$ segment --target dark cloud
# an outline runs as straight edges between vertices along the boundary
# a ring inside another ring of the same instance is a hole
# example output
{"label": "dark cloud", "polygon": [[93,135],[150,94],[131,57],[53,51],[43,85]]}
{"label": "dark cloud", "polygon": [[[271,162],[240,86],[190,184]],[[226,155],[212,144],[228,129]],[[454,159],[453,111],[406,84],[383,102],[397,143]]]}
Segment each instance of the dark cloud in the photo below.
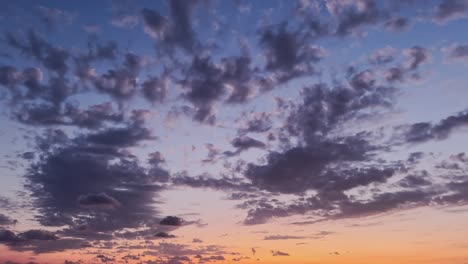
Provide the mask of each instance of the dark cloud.
{"label": "dark cloud", "polygon": [[[303,90],[303,101],[289,117],[286,129],[292,134],[303,138],[305,145],[290,148],[282,153],[276,152],[270,152],[266,158],[268,162],[264,165],[249,164],[245,173],[246,177],[252,181],[255,185],[267,190],[294,193],[302,192],[314,186],[318,187],[322,177],[327,178],[326,167],[336,162],[342,162],[351,161],[356,162],[368,160],[369,153],[375,149],[366,139],[366,133],[346,137],[329,139],[324,136],[342,123],[348,121],[357,115],[359,111],[371,107],[385,107],[391,104],[394,88],[377,85],[371,72],[364,71],[352,75],[349,80],[351,89],[338,86],[334,89],[329,89],[326,85],[320,84]],[[295,175],[292,180],[290,175]],[[357,174],[365,173],[365,170]]]}
{"label": "dark cloud", "polygon": [[401,17],[394,17],[387,21],[386,21],[384,25],[386,29],[391,31],[394,32],[399,32],[406,31],[409,27],[409,21],[407,18]]}
{"label": "dark cloud", "polygon": [[[69,97],[77,92],[77,87],[66,78],[61,76],[57,77],[50,76],[46,83],[42,82],[43,74],[41,70],[37,68],[26,68],[22,71],[12,66],[0,66],[0,85],[1,85],[7,88],[10,96],[6,98],[15,106],[21,103],[27,104],[24,100],[31,100],[36,99],[41,100],[45,103],[57,107]],[[34,102],[29,101],[30,105]]]}
{"label": "dark cloud", "polygon": [[198,0],[171,0],[169,3],[170,8],[171,22],[171,29],[167,35],[166,39],[169,43],[173,43],[181,47],[190,52],[195,48],[196,40],[195,34],[193,30],[192,21],[192,14],[196,5],[198,4]]}
{"label": "dark cloud", "polygon": [[183,219],[176,216],[167,216],[161,220],[159,224],[161,225],[174,226],[182,226],[184,222],[184,220]]}
{"label": "dark cloud", "polygon": [[161,187],[157,183],[161,175],[156,173],[155,168],[163,172],[158,163],[152,162],[150,170],[141,166],[136,158],[123,149],[135,146],[141,141],[153,138],[149,130],[144,127],[144,113],[136,111],[118,127],[103,128],[95,132],[91,132],[80,135],[73,139],[66,137],[63,132],[57,132],[38,138],[39,157],[37,162],[32,163],[29,171],[26,177],[28,181],[27,188],[32,191],[32,196],[39,212],[37,218],[44,226],[64,226],[63,235],[70,237],[84,237],[104,239],[110,239],[112,232],[125,228],[134,228],[157,223],[157,213],[153,205],[153,198]]}
{"label": "dark cloud", "polygon": [[260,141],[250,137],[246,136],[240,136],[242,137],[237,137],[232,140],[231,145],[237,150],[234,152],[228,151],[224,153],[224,154],[228,156],[232,156],[240,154],[242,152],[252,148],[259,148],[261,149],[266,147],[266,144]]}
{"label": "dark cloud", "polygon": [[127,69],[123,68],[123,69],[110,70],[95,79],[94,83],[97,90],[107,94],[118,100],[125,100],[131,98],[137,91],[137,82],[135,74]]}
{"label": "dark cloud", "polygon": [[1,229],[0,232],[0,242],[5,243],[13,243],[18,241],[18,238],[15,233],[9,230],[3,229]]}
{"label": "dark cloud", "polygon": [[214,64],[209,57],[202,58],[200,57],[194,57],[190,70],[191,72],[188,78],[182,84],[186,90],[183,96],[196,107],[196,111],[194,115],[194,119],[201,122],[210,123],[214,123],[215,119],[213,111],[213,104],[225,94],[225,89],[222,74],[222,69]]}
{"label": "dark cloud", "polygon": [[407,57],[407,63],[406,61],[407,66],[410,70],[414,70],[418,68],[421,64],[427,63],[430,58],[430,54],[428,50],[420,46],[414,46],[404,51],[404,53]]}
{"label": "dark cloud", "polygon": [[40,17],[42,21],[48,29],[54,29],[59,26],[61,26],[65,24],[69,24],[72,22],[74,15],[64,10],[56,8],[51,8],[43,6],[40,6],[36,9],[38,9]]}
{"label": "dark cloud", "polygon": [[440,23],[445,23],[451,20],[458,19],[464,17],[468,14],[468,2],[465,0],[442,0],[435,8],[434,13],[433,15],[435,20]]}
{"label": "dark cloud", "polygon": [[468,123],[468,111],[463,111],[456,114],[450,116],[439,121],[438,123],[434,124],[426,122],[422,122],[416,123],[408,126],[404,126],[400,129],[403,129],[404,141],[411,143],[421,143],[426,142],[432,140],[443,140],[447,138],[455,131],[467,125]]}
{"label": "dark cloud", "polygon": [[255,87],[258,83],[257,76],[255,76],[257,69],[253,69],[251,65],[251,58],[245,55],[244,56],[223,58],[221,62],[223,69],[223,75],[224,83],[230,87],[232,91],[227,99],[227,103],[243,103],[247,101],[252,95]]}
{"label": "dark cloud", "polygon": [[145,8],[141,10],[141,14],[142,14],[145,27],[145,32],[146,32],[150,35],[156,38],[160,37],[164,37],[165,31],[168,30],[167,25],[168,27],[168,22],[166,18],[159,13],[158,11],[147,8]]}
{"label": "dark cloud", "polygon": [[0,243],[4,244],[13,250],[22,252],[27,251],[31,251],[36,254],[56,252],[60,252],[66,249],[78,249],[82,247],[83,241],[79,239],[60,238],[55,234],[49,231],[41,230],[30,230],[16,234],[9,230],[0,230]]}
{"label": "dark cloud", "polygon": [[185,0],[171,0],[169,3],[169,15],[166,17],[160,14],[158,11],[147,8],[142,9],[141,13],[145,26],[145,32],[155,38],[161,40],[162,47],[170,50],[176,47],[181,48],[191,54],[198,45],[195,32],[193,29],[192,15],[199,1],[195,0],[183,1]]}
{"label": "dark cloud", "polygon": [[414,174],[416,175],[408,175],[403,179],[399,182],[400,186],[407,188],[417,188],[423,186],[429,186],[431,185],[431,181],[427,178],[428,174],[426,171],[422,171],[421,175]]}
{"label": "dark cloud", "polygon": [[246,123],[245,121],[245,126],[238,130],[240,134],[251,133],[263,133],[268,131],[272,128],[273,124],[272,123],[271,114],[264,112],[260,112],[262,113],[253,113],[252,117],[247,119]]}
{"label": "dark cloud", "polygon": [[203,243],[203,241],[201,239],[195,238],[192,240],[192,243]]}
{"label": "dark cloud", "polygon": [[95,208],[99,209],[114,208],[120,206],[120,203],[114,198],[104,193],[101,193],[97,194],[92,194],[80,195],[78,198],[78,204],[83,207],[88,208]]}
{"label": "dark cloud", "polygon": [[159,232],[155,234],[155,237],[164,238],[174,238],[177,237],[171,234],[169,234],[165,232]]}
{"label": "dark cloud", "polygon": [[17,235],[20,240],[56,240],[59,238],[53,233],[48,231],[40,230],[30,230],[25,232],[24,232]]}
{"label": "dark cloud", "polygon": [[86,141],[95,144],[104,145],[102,146],[126,147],[134,145],[141,140],[145,140],[154,139],[149,129],[135,125],[125,127],[121,128],[114,128],[106,129],[90,134],[86,135]]}
{"label": "dark cloud", "polygon": [[284,217],[292,215],[302,215],[307,213],[311,213],[315,215],[316,219],[303,222],[299,222],[293,223],[299,225],[314,224],[326,220],[333,220],[347,218],[355,218],[391,212],[392,211],[429,205],[436,196],[436,192],[429,190],[417,190],[399,191],[374,194],[370,199],[365,200],[358,200],[339,191],[333,192],[321,192],[317,195],[306,199],[298,199],[294,202],[287,204],[280,203],[273,200],[261,200],[248,204],[243,204],[249,209],[247,218],[244,223],[249,225],[265,223],[269,219],[277,217]]}
{"label": "dark cloud", "polygon": [[260,43],[265,49],[266,64],[265,69],[275,74],[274,78],[279,82],[284,82],[296,77],[307,75],[311,75],[315,73],[314,64],[320,61],[325,55],[325,50],[318,46],[310,44],[310,38],[302,32],[298,31],[291,31],[287,29],[287,25],[284,24],[277,27],[269,28],[260,31]]}
{"label": "dark cloud", "polygon": [[214,124],[215,120],[213,109],[216,102],[222,101],[227,94],[225,102],[238,104],[247,102],[253,94],[257,86],[261,84],[262,80],[257,74],[257,69],[251,67],[251,58],[246,56],[232,57],[225,57],[221,59],[219,63],[215,63],[211,57],[207,56],[195,56],[192,61],[185,79],[179,81],[185,91],[182,96],[192,103],[196,110],[193,117],[197,121]]}
{"label": "dark cloud", "polygon": [[155,102],[162,103],[165,99],[167,95],[168,91],[168,81],[166,78],[154,77],[150,77],[142,83],[142,92],[144,97],[150,102],[155,103]]}
{"label": "dark cloud", "polygon": [[338,17],[339,22],[336,31],[336,35],[342,36],[356,34],[362,27],[377,24],[381,19],[387,15],[383,10],[379,9],[377,2],[373,0],[360,0],[344,8],[340,13]]}
{"label": "dark cloud", "polygon": [[32,58],[36,60],[41,63],[44,67],[58,74],[63,76],[68,70],[67,60],[70,58],[70,53],[66,50],[59,47],[54,46],[48,42],[34,30],[28,30],[24,36],[20,36],[7,32],[5,36],[6,41],[11,47],[16,49],[24,55]]}
{"label": "dark cloud", "polygon": [[47,104],[46,103],[42,104],[26,103],[22,105],[13,113],[13,117],[22,123],[34,126],[51,126],[55,125],[70,126],[75,126],[80,128],[97,129],[102,128],[107,123],[118,123],[123,121],[124,119],[123,113],[114,110],[113,104],[109,102],[90,106],[88,109],[81,109],[77,106],[72,104],[67,104],[63,107]]}
{"label": "dark cloud", "polygon": [[9,217],[5,215],[0,213],[0,226],[11,225],[13,225],[17,223],[18,221],[14,219],[12,219]]}

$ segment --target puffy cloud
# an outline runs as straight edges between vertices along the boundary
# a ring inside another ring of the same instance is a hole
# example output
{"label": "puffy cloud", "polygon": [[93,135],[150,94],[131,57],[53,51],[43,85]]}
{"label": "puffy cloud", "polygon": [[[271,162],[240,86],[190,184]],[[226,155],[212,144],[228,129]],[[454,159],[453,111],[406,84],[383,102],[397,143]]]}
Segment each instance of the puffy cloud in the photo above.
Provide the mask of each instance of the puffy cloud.
{"label": "puffy cloud", "polygon": [[172,48],[172,46],[178,47],[190,53],[192,53],[196,47],[197,43],[195,32],[193,29],[192,14],[199,1],[195,0],[184,1],[178,0],[171,0],[169,3],[169,13],[168,17],[162,16],[158,11],[147,8],[142,9],[141,13],[145,26],[145,32],[153,37],[161,40],[165,48]]}
{"label": "puffy cloud", "polygon": [[391,62],[395,59],[394,56],[396,51],[393,47],[387,46],[385,46],[385,47],[378,50],[373,53],[369,56],[369,61],[374,64],[381,65],[383,65]]}
{"label": "puffy cloud", "polygon": [[359,0],[357,1],[351,1],[356,4],[346,5],[348,6],[342,5],[338,18],[339,22],[336,30],[336,34],[342,36],[359,33],[358,32],[359,29],[365,26],[377,24],[386,14],[383,10],[379,9],[377,2],[373,0]]}
{"label": "puffy cloud", "polygon": [[46,68],[57,73],[58,74],[63,76],[68,70],[67,60],[70,58],[70,53],[66,50],[59,47],[54,46],[45,40],[34,30],[30,30],[26,32],[25,36],[20,36],[7,32],[5,36],[6,42],[12,47],[16,49],[25,55],[30,56],[42,64]]}
{"label": "puffy cloud", "polygon": [[410,48],[405,50],[404,49],[404,54],[407,58],[407,62],[406,63],[407,67],[411,70],[417,69],[420,65],[427,63],[431,57],[431,56],[428,50],[420,46],[414,46]]}
{"label": "puffy cloud", "polygon": [[163,37],[167,29],[168,23],[167,19],[158,12],[158,11],[147,8],[145,8],[141,10],[141,15],[142,15],[145,27],[145,32],[155,38]]}
{"label": "puffy cloud", "polygon": [[[136,228],[146,225],[157,223],[157,213],[153,205],[153,196],[162,188],[158,183],[162,172],[167,173],[163,168],[159,167],[160,163],[151,162],[151,170],[141,166],[134,156],[124,151],[125,148],[135,146],[143,140],[153,139],[150,131],[144,127],[143,112],[134,112],[132,116],[128,117],[117,127],[102,128],[95,132],[84,133],[73,139],[69,138],[61,131],[51,132],[44,137],[38,138],[39,159],[31,164],[31,170],[26,177],[39,212],[38,219],[44,226],[64,226],[63,234],[69,237],[85,237],[103,239],[112,239],[112,232],[127,228]],[[101,210],[104,208],[112,210]]]}
{"label": "puffy cloud", "polygon": [[291,31],[287,29],[286,24],[283,24],[277,27],[269,28],[260,31],[260,44],[264,47],[266,60],[265,70],[275,72],[274,78],[281,83],[289,80],[295,77],[314,74],[315,72],[314,64],[320,61],[326,54],[325,50],[318,46],[310,44],[310,39],[302,31]]}
{"label": "puffy cloud", "polygon": [[168,87],[168,79],[164,78],[155,77],[151,77],[146,80],[142,83],[142,92],[144,97],[149,101],[153,103],[156,102],[162,103],[165,99],[167,95]]}

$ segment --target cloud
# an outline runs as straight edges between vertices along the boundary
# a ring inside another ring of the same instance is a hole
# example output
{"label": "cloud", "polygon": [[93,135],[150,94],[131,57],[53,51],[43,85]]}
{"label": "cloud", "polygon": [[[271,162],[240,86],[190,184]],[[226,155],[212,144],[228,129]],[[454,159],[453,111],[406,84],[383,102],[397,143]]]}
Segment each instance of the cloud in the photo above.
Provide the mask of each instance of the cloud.
{"label": "cloud", "polygon": [[463,44],[455,43],[451,45],[450,46],[443,49],[442,50],[448,61],[460,61],[464,62],[468,61],[468,44]]}
{"label": "cloud", "polygon": [[185,91],[182,96],[194,105],[195,111],[193,118],[197,121],[212,124],[215,122],[214,108],[215,103],[223,100],[227,103],[244,103],[251,97],[256,84],[257,86],[262,79],[256,75],[255,70],[251,68],[251,62],[250,58],[245,56],[233,57],[225,57],[221,59],[220,63],[214,63],[210,56],[194,56],[188,70],[189,72],[185,79],[178,81]]}
{"label": "cloud", "polygon": [[338,16],[338,25],[336,31],[336,35],[343,36],[357,34],[359,29],[365,26],[377,24],[386,14],[384,11],[380,10],[378,6],[376,1],[372,0],[359,0],[353,2],[354,4],[342,7],[341,11]]}
{"label": "cloud", "polygon": [[237,137],[232,140],[231,144],[236,150],[235,152],[229,151],[224,152],[224,154],[228,156],[228,157],[238,155],[242,152],[252,148],[258,148],[262,149],[266,147],[266,144],[260,141],[247,136],[240,136],[242,137]]}
{"label": "cloud", "polygon": [[0,242],[5,243],[11,243],[16,242],[19,240],[15,233],[9,230],[3,229],[1,229],[0,232]]}
{"label": "cloud", "polygon": [[86,208],[100,208],[102,209],[118,207],[120,204],[116,199],[104,193],[94,194],[89,193],[91,194],[81,195],[78,198],[78,204],[83,207]]}
{"label": "cloud", "polygon": [[54,29],[59,26],[69,24],[71,23],[74,17],[75,16],[71,13],[57,8],[51,8],[43,6],[41,6],[37,7],[40,17],[42,21],[48,29]]}
{"label": "cloud", "polygon": [[271,236],[266,236],[265,235],[264,240],[290,240],[305,239],[308,237],[304,236],[299,236],[281,235],[269,235]]}
{"label": "cloud", "polygon": [[394,32],[400,32],[405,31],[409,28],[410,24],[408,19],[403,17],[394,17],[386,21],[384,25],[387,30]]}
{"label": "cloud", "polygon": [[147,8],[142,9],[141,13],[145,26],[145,32],[151,36],[162,41],[163,48],[167,48],[172,49],[174,46],[182,49],[189,53],[192,53],[198,44],[192,23],[192,14],[199,1],[195,0],[184,1],[178,0],[171,0],[169,3],[169,13],[168,17],[162,16],[158,11]]}
{"label": "cloud", "polygon": [[429,51],[426,49],[420,46],[414,46],[410,48],[405,50],[404,49],[404,54],[407,58],[407,62],[406,63],[407,67],[411,70],[415,70],[416,69],[421,65],[427,63],[431,57]]}
{"label": "cloud", "polygon": [[174,216],[167,216],[161,220],[159,224],[161,225],[174,226],[182,226],[182,225],[184,222],[184,220],[178,217]]}
{"label": "cloud", "polygon": [[447,117],[434,124],[427,122],[420,122],[412,124],[407,126],[403,126],[400,128],[404,131],[403,135],[406,142],[411,143],[421,143],[426,142],[432,140],[443,140],[449,137],[452,133],[468,124],[468,111],[463,111]]}
{"label": "cloud", "polygon": [[277,250],[276,251],[272,250],[271,252],[272,256],[290,256],[289,253],[284,252]]}
{"label": "cloud", "polygon": [[299,31],[291,31],[287,29],[286,24],[283,24],[277,27],[267,28],[259,32],[260,36],[260,43],[264,48],[266,63],[265,70],[272,72],[275,74],[274,78],[280,83],[287,81],[295,77],[298,77],[306,75],[311,75],[315,73],[314,64],[320,61],[326,54],[325,50],[320,47],[309,43],[309,38]]}
{"label": "cloud", "polygon": [[169,234],[165,232],[159,232],[155,234],[156,237],[163,238],[174,238],[177,237],[171,234]]}
{"label": "cloud", "polygon": [[244,181],[243,178],[239,178],[231,177],[233,178],[225,177],[217,178],[209,177],[204,175],[200,176],[191,176],[186,173],[178,173],[172,177],[172,181],[174,185],[187,186],[195,188],[210,188],[216,190],[228,190],[245,191],[249,191],[254,190],[254,186]]}
{"label": "cloud", "polygon": [[21,240],[57,240],[58,238],[56,235],[51,232],[42,230],[30,230],[26,231],[17,235],[20,241]]}
{"label": "cloud", "polygon": [[396,51],[393,47],[389,46],[385,46],[385,47],[378,50],[377,50],[369,56],[369,61],[374,64],[378,65],[382,65],[393,62],[395,58],[394,57]]}
{"label": "cloud", "polygon": [[134,5],[131,1],[123,0],[113,0],[111,3],[111,9],[112,15],[111,24],[117,27],[124,28],[132,28],[139,24],[139,19],[135,11]]}
{"label": "cloud", "polygon": [[83,240],[79,239],[60,238],[54,233],[49,231],[43,230],[30,230],[22,232],[16,234],[9,230],[4,229],[0,229],[0,243],[6,245],[12,250],[23,252],[26,251],[31,251],[37,254],[46,253],[59,252],[63,251],[67,249],[77,249],[82,248]]}
{"label": "cloud", "polygon": [[240,129],[239,130],[239,134],[252,133],[263,133],[268,131],[272,128],[273,124],[272,123],[271,114],[266,112],[263,112],[259,113],[252,113],[252,115],[247,117],[248,118],[245,123],[245,126]]}
{"label": "cloud", "polygon": [[67,61],[70,57],[70,53],[64,49],[53,45],[48,42],[34,30],[28,30],[24,36],[20,36],[7,32],[5,35],[6,43],[11,47],[21,52],[23,55],[32,57],[39,62],[46,68],[62,76],[68,72],[68,68]]}
{"label": "cloud", "polygon": [[12,219],[9,217],[5,215],[0,213],[0,226],[13,225],[17,223],[18,221],[14,219]]}
{"label": "cloud", "polygon": [[143,95],[148,101],[153,103],[157,102],[160,103],[164,102],[165,99],[167,95],[168,87],[168,81],[166,78],[152,77],[145,80],[142,84],[142,91]]}
{"label": "cloud", "polygon": [[155,38],[163,37],[163,35],[167,29],[167,24],[168,22],[166,18],[161,15],[158,11],[147,8],[142,8],[141,12],[145,26],[145,32]]}
{"label": "cloud", "polygon": [[465,0],[442,0],[435,8],[433,16],[436,22],[441,23],[445,23],[449,21],[465,17],[468,13],[468,2]]}
{"label": "cloud", "polygon": [[[33,197],[39,213],[37,219],[45,226],[61,226],[65,228],[62,232],[65,236],[79,238],[84,237],[104,239],[112,238],[111,234],[124,228],[136,228],[146,225],[157,223],[157,213],[153,205],[153,198],[162,187],[157,184],[164,170],[159,163],[152,162],[151,170],[143,167],[134,156],[125,152],[125,148],[135,146],[141,141],[153,138],[150,131],[144,127],[144,112],[135,111],[130,117],[126,117],[119,127],[111,127],[100,129],[96,132],[83,133],[75,138],[69,138],[60,130],[51,131],[43,137],[39,137],[37,142],[40,158],[31,164],[31,170],[26,176]],[[104,208],[113,210],[101,210]]]}

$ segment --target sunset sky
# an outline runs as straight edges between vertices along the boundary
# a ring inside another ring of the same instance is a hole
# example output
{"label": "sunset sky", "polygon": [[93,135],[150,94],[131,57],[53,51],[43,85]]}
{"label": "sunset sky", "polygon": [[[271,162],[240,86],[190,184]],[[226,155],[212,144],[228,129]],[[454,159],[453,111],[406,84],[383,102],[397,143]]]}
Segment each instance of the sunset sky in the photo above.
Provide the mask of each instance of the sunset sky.
{"label": "sunset sky", "polygon": [[175,264],[223,263],[306,264],[468,264],[468,0],[263,0],[59,1],[0,0],[0,264],[65,264],[112,263]]}

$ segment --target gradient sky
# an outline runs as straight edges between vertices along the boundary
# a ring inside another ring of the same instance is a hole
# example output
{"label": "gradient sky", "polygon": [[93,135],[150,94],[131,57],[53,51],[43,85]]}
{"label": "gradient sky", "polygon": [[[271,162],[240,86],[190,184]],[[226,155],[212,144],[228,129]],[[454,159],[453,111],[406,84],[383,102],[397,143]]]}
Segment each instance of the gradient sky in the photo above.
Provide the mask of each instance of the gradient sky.
{"label": "gradient sky", "polygon": [[319,0],[279,1],[207,0],[132,1],[10,1],[0,1],[0,156],[0,264],[31,263],[134,263],[157,264],[219,263],[362,264],[468,264],[468,99],[468,0]]}

